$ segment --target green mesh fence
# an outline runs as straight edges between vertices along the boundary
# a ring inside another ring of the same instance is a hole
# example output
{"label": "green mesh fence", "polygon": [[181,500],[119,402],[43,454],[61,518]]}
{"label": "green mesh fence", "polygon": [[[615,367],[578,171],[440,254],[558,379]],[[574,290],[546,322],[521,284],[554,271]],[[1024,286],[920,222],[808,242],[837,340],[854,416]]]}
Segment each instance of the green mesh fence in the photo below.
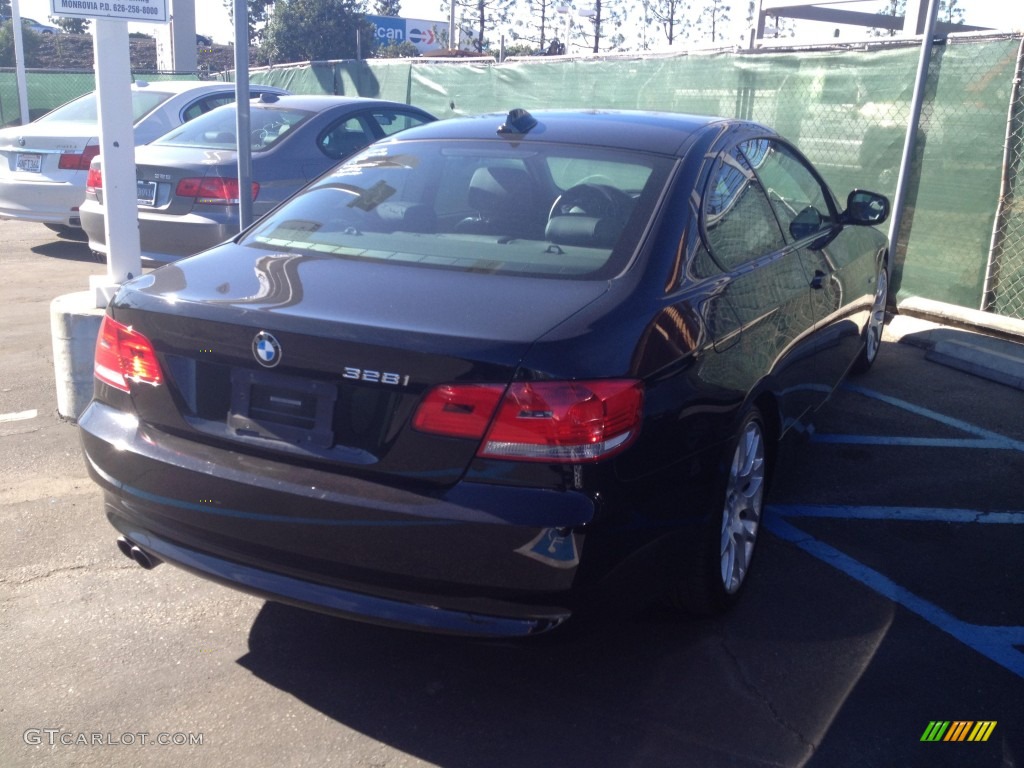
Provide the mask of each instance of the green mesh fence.
{"label": "green mesh fence", "polygon": [[[30,119],[34,120],[53,109],[95,89],[95,74],[91,72],[55,70],[31,70],[26,72],[26,81]],[[22,124],[15,71],[9,68],[0,68],[0,126]],[[165,74],[142,74],[135,79],[144,79],[153,81],[173,79],[197,79],[194,74]]]}
{"label": "green mesh fence", "polygon": [[[509,61],[414,59],[304,63],[251,71],[252,82],[277,85],[298,93],[328,93],[377,97],[415,104],[441,117],[553,107],[638,109],[725,115],[754,119],[775,128],[803,149],[842,199],[854,187],[895,195],[920,52],[917,41],[888,41],[815,49],[696,53],[660,56],[573,59],[542,57]],[[1020,76],[1020,35],[951,38],[933,49],[917,146],[907,184],[903,226],[893,250],[893,276],[900,298],[916,295],[972,308],[981,307],[1014,317],[1024,317],[1024,206],[1014,196],[1024,170],[1024,101],[1013,85]],[[59,79],[29,81],[32,112],[42,103],[48,109],[92,87],[91,79],[72,82]],[[0,123],[18,119],[12,74],[0,73]],[[1014,120],[1008,135],[1006,114],[1014,99]]]}
{"label": "green mesh fence", "polygon": [[[26,73],[27,96],[30,118],[35,119],[56,107],[94,89],[95,85],[95,75],[91,72],[69,72],[58,70],[30,71]],[[17,125],[22,123],[15,71],[3,68],[0,72],[0,125]]]}

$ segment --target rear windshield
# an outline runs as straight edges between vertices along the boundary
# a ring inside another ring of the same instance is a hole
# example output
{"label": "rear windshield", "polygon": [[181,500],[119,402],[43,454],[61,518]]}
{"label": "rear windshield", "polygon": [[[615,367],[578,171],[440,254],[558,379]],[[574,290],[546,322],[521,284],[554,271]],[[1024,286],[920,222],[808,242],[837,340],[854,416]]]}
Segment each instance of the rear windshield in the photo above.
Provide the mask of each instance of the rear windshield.
{"label": "rear windshield", "polygon": [[[216,149],[235,149],[237,145],[236,137],[237,119],[234,103],[213,110],[190,121],[153,142],[153,144]],[[265,151],[273,146],[298,125],[314,114],[307,110],[250,106],[250,119],[251,151],[256,152]]]}
{"label": "rear windshield", "polygon": [[545,143],[514,144],[503,140],[470,142],[409,140],[376,145],[348,160],[262,220],[242,242],[251,246],[274,251],[330,255],[345,259],[384,262],[466,271],[553,277],[605,279],[618,273],[630,262],[650,222],[675,159],[641,152]]}
{"label": "rear windshield", "polygon": [[[98,111],[96,93],[92,92],[59,107],[39,118],[37,122],[48,121],[81,122],[98,122]],[[142,90],[132,90],[132,101],[133,123],[139,120],[170,98],[174,94],[166,92],[155,91],[148,89]]]}

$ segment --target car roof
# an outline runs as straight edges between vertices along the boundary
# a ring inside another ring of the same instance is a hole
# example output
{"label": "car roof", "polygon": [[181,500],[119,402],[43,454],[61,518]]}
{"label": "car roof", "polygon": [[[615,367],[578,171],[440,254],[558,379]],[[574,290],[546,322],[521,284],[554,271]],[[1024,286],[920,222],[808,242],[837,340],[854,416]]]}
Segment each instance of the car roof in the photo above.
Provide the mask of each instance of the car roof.
{"label": "car roof", "polygon": [[[393,101],[350,96],[316,95],[290,94],[292,95],[280,95],[264,104],[265,106],[290,108],[313,111],[318,111],[331,106],[351,104],[367,107],[379,106],[394,107],[406,107],[418,110],[420,108]],[[260,105],[258,98],[252,101],[252,105]]]}
{"label": "car roof", "polygon": [[[571,144],[583,144],[628,149],[640,149],[663,154],[679,154],[692,137],[713,126],[722,129],[738,124],[757,126],[767,135],[775,135],[775,131],[757,124],[731,118],[664,112],[586,109],[515,111],[507,113],[493,113],[470,117],[451,118],[420,126],[395,134],[390,141],[404,141],[427,138],[449,140],[509,138],[520,142],[543,141]],[[517,123],[517,111],[528,115],[524,123]],[[505,124],[517,126],[507,131],[498,131]],[[536,125],[529,129],[529,117],[536,121]]]}
{"label": "car roof", "polygon": [[[169,80],[149,81],[142,79],[132,83],[132,90],[148,90],[178,93],[207,90],[211,91],[222,90],[234,90],[235,83],[212,81],[182,80]],[[282,89],[276,87],[254,84],[250,84],[250,90],[257,89],[285,93]]]}

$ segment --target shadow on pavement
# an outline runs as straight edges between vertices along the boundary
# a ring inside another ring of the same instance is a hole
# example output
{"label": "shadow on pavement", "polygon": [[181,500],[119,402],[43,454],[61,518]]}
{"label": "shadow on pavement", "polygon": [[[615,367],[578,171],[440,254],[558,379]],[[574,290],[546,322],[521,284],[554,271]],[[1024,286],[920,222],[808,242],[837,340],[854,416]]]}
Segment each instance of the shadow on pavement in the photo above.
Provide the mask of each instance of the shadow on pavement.
{"label": "shadow on pavement", "polygon": [[87,240],[74,238],[69,236],[31,247],[32,252],[47,257],[72,261],[104,263],[105,259],[95,253],[89,248]]}
{"label": "shadow on pavement", "polygon": [[[471,641],[368,626],[267,602],[249,632],[249,653],[237,662],[260,678],[351,729],[437,766],[588,766],[759,767],[806,765],[886,636],[893,616],[887,602],[869,598],[836,610],[836,589],[818,564],[807,563],[814,577],[769,566],[780,561],[780,545],[765,541],[762,578],[733,614],[715,620],[690,620],[656,609],[614,621],[591,621],[580,631],[525,641],[497,642]],[[784,660],[783,648],[802,643],[806,651]]]}

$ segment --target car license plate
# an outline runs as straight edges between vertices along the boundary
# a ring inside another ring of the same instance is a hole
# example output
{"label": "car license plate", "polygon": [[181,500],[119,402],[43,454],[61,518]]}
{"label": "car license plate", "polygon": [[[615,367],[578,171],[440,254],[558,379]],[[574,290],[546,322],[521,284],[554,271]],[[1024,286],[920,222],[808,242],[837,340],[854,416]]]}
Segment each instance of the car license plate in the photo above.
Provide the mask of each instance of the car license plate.
{"label": "car license plate", "polygon": [[155,204],[156,190],[156,182],[137,181],[137,199],[139,205],[152,206]]}
{"label": "car license plate", "polygon": [[39,173],[41,170],[41,165],[42,155],[38,154],[31,154],[19,153],[17,157],[17,170],[26,172]]}

